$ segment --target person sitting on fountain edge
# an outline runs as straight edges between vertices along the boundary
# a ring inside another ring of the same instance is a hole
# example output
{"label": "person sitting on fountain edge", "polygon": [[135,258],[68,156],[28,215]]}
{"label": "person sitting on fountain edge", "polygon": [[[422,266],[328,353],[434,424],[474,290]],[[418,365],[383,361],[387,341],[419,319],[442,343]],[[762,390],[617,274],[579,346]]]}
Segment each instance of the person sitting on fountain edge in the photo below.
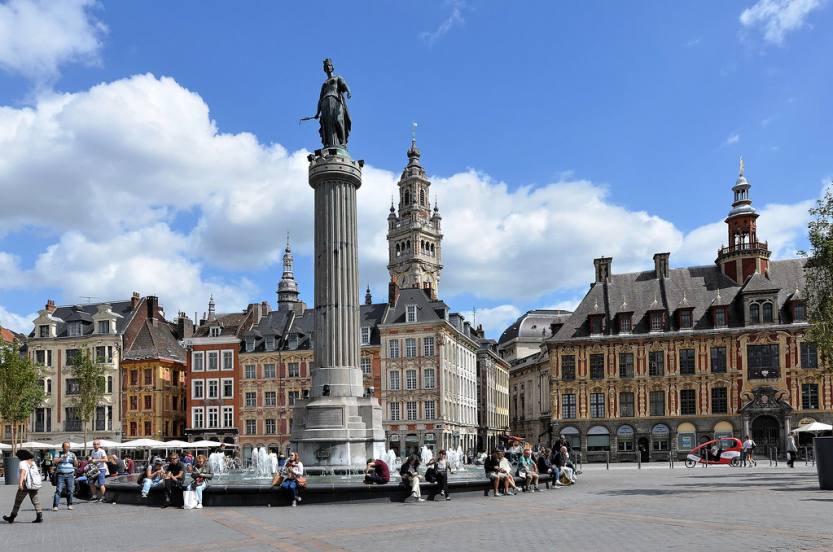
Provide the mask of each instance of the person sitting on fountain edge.
{"label": "person sitting on fountain edge", "polygon": [[302,499],[299,494],[300,488],[306,484],[306,480],[303,475],[304,473],[304,468],[297,452],[292,452],[284,467],[282,481],[279,488],[292,492],[292,506],[295,507]]}
{"label": "person sitting on fountain edge", "polygon": [[373,459],[371,458],[367,460],[364,481],[365,484],[387,484],[390,480],[390,472],[387,463],[380,459]]}
{"label": "person sitting on fountain edge", "polygon": [[162,459],[157,457],[153,461],[152,463],[149,463],[146,469],[141,482],[142,486],[141,493],[141,498],[147,498],[148,494],[151,489],[162,485],[163,481],[164,468]]}
{"label": "person sitting on fountain edge", "polygon": [[412,454],[402,465],[400,469],[400,475],[402,479],[402,484],[410,487],[411,491],[410,498],[414,498],[419,502],[423,502],[426,500],[421,497],[420,484],[420,480],[421,478],[418,472],[418,468],[420,464],[420,459],[416,454]]}
{"label": "person sitting on fountain edge", "polygon": [[508,495],[508,474],[502,471],[500,467],[501,453],[499,450],[495,449],[490,456],[485,459],[484,464],[484,469],[486,476],[494,483],[494,497],[503,496],[499,489],[500,482],[503,482],[504,492]]}
{"label": "person sitting on fountain edge", "polygon": [[162,508],[166,508],[172,504],[172,497],[182,495],[182,484],[184,480],[185,472],[185,466],[180,462],[178,453],[173,452],[169,458],[169,462],[163,475],[164,484],[164,500]]}
{"label": "person sitting on fountain edge", "polygon": [[435,482],[440,489],[440,495],[444,497],[446,501],[451,500],[448,491],[448,477],[449,469],[447,453],[445,450],[440,450],[436,460],[432,459],[427,463],[429,469],[433,469]]}

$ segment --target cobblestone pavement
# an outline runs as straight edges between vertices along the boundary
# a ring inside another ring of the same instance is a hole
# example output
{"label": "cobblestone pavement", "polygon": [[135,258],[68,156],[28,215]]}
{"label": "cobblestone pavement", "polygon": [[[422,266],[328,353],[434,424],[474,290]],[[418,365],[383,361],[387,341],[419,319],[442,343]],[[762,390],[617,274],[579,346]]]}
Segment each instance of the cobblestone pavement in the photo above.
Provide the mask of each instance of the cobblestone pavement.
{"label": "cobblestone pavement", "polygon": [[[45,524],[33,525],[34,512],[27,501],[13,526],[0,522],[0,541],[4,550],[40,550],[199,551],[278,551],[411,550],[548,550],[705,550],[709,552],[737,549],[748,551],[833,550],[831,523],[833,493],[819,491],[814,467],[789,468],[782,467],[732,468],[727,467],[659,469],[657,465],[643,470],[588,465],[577,486],[512,497],[483,497],[481,493],[460,495],[447,502],[407,504],[373,503],[302,505],[297,508],[208,508],[188,511],[134,506],[77,502],[75,510],[45,511]],[[14,488],[0,485],[0,509],[7,513],[13,500]],[[51,508],[51,487],[47,484],[41,492],[41,503]]]}

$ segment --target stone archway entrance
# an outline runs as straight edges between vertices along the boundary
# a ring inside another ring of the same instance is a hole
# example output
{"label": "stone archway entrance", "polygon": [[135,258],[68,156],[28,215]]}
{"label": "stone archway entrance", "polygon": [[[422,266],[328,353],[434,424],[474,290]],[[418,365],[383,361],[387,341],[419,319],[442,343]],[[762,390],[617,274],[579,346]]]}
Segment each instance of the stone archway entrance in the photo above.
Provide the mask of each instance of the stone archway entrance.
{"label": "stone archway entrance", "polygon": [[752,439],[760,450],[768,452],[771,449],[780,448],[781,441],[780,437],[781,431],[781,425],[777,419],[770,415],[761,415],[752,420],[751,427]]}
{"label": "stone archway entrance", "polygon": [[638,450],[641,457],[641,462],[646,463],[650,461],[650,457],[649,440],[647,437],[640,437],[638,441]]}

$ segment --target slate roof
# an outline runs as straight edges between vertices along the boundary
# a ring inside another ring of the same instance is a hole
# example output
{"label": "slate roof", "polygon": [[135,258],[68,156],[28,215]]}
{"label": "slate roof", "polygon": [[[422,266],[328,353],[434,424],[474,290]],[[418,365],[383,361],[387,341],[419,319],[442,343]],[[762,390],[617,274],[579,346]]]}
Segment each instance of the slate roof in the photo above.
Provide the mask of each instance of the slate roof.
{"label": "slate roof", "polygon": [[180,362],[185,362],[185,350],[176,338],[171,324],[163,320],[151,319],[145,321],[132,343],[126,349],[124,355],[125,360],[165,359]]}
{"label": "slate roof", "polygon": [[547,309],[535,309],[526,312],[505,329],[498,340],[501,345],[519,337],[525,337],[538,339],[542,339],[542,330],[546,330],[548,337],[550,330],[550,324],[562,324],[569,319],[571,313],[565,310]]}
{"label": "slate roof", "polygon": [[211,327],[215,327],[219,324],[221,328],[221,337],[232,336],[241,337],[246,328],[249,317],[249,312],[243,312],[241,313],[218,314],[214,319],[201,325],[196,329],[193,337],[209,337]]}
{"label": "slate roof", "polygon": [[440,300],[432,300],[422,289],[416,288],[406,288],[401,290],[398,297],[395,305],[389,309],[383,323],[386,324],[398,324],[406,322],[406,305],[416,305],[417,309],[417,315],[416,322],[422,323],[446,320],[446,314],[449,310],[448,305]]}
{"label": "slate roof", "polygon": [[[603,335],[615,335],[614,319],[617,313],[632,312],[633,334],[650,333],[649,311],[660,309],[668,313],[670,320],[678,309],[691,307],[693,315],[693,331],[713,329],[709,308],[714,304],[731,305],[729,327],[743,327],[741,295],[764,293],[777,293],[777,301],[782,320],[789,320],[787,302],[796,290],[804,288],[803,259],[770,261],[768,273],[751,276],[744,285],[739,285],[723,274],[716,265],[671,269],[668,278],[657,279],[654,270],[612,275],[609,284],[594,283],[577,308],[575,312],[550,341],[562,341],[589,336],[588,315],[597,314],[604,316],[605,322]],[[672,326],[671,331],[678,329]]]}
{"label": "slate roof", "polygon": [[[95,330],[93,322],[93,317],[101,305],[110,305],[110,309],[116,316],[116,334],[123,334],[133,317],[134,312],[131,301],[117,301],[58,307],[50,316],[57,321],[56,337],[68,337],[67,328],[67,323],[81,320],[83,328],[82,336],[92,335]],[[29,337],[35,337],[35,328],[29,333]]]}

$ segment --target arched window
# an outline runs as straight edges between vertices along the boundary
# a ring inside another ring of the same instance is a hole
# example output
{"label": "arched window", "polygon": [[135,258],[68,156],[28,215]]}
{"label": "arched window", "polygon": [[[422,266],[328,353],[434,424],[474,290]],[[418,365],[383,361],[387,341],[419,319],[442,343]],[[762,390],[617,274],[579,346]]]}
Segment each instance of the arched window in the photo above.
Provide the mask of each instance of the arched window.
{"label": "arched window", "polygon": [[435,256],[435,248],[434,244],[432,244],[430,245],[431,255],[434,256]]}
{"label": "arched window", "polygon": [[421,206],[425,206],[426,202],[425,194],[425,190],[424,189],[420,189],[419,194],[419,202]]}
{"label": "arched window", "polygon": [[773,322],[773,306],[771,302],[767,302],[763,304],[763,322],[768,323]]}
{"label": "arched window", "polygon": [[760,307],[758,303],[754,303],[750,305],[749,314],[750,312],[750,323],[760,323]]}
{"label": "arched window", "polygon": [[397,242],[395,252],[396,250],[396,256],[400,256],[401,253],[400,244],[398,243]]}
{"label": "arched window", "polygon": [[404,198],[403,201],[406,206],[410,204],[410,192],[409,190],[405,190],[404,194]]}
{"label": "arched window", "polygon": [[410,240],[407,240],[405,246],[406,251],[411,251],[411,244]]}

